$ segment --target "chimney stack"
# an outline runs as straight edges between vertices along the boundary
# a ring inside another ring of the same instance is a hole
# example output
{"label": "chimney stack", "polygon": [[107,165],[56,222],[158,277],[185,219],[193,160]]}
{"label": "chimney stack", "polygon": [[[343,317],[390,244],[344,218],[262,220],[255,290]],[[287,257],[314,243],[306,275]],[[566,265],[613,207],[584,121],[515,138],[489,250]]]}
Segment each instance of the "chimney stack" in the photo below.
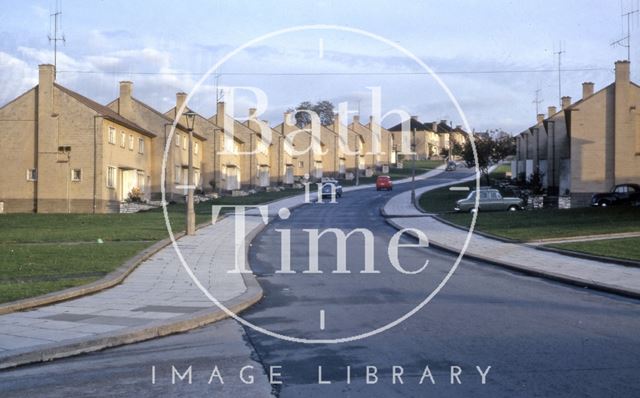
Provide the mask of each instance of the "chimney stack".
{"label": "chimney stack", "polygon": [[619,83],[630,83],[630,65],[629,61],[617,61],[615,64],[615,80],[616,84]]}
{"label": "chimney stack", "polygon": [[594,94],[594,83],[590,82],[583,82],[582,85],[582,99],[585,99]]}
{"label": "chimney stack", "polygon": [[538,124],[543,122],[545,117],[544,118],[544,114],[538,114],[537,117],[537,122]]}
{"label": "chimney stack", "polygon": [[[186,100],[187,94],[183,92],[180,92],[176,93],[176,112],[178,112],[185,102]],[[185,110],[183,111],[186,111],[186,107]]]}
{"label": "chimney stack", "polygon": [[225,112],[225,104],[223,101],[219,101],[216,105],[216,124],[224,128]]}
{"label": "chimney stack", "polygon": [[249,118],[255,118],[256,112],[256,108],[249,108],[248,113]]}
{"label": "chimney stack", "polygon": [[569,96],[564,96],[561,98],[562,104],[562,108],[563,110],[568,108],[571,104],[571,97]]}
{"label": "chimney stack", "polygon": [[53,86],[55,79],[55,67],[50,64],[39,65],[39,84],[38,88],[39,104],[39,108],[45,111],[50,116],[53,112]]}
{"label": "chimney stack", "polygon": [[412,120],[416,120],[417,121],[418,120],[418,116],[416,115],[412,115],[411,118]]}
{"label": "chimney stack", "polygon": [[554,106],[549,106],[548,109],[548,117],[550,117],[556,113],[557,111],[556,107]]}
{"label": "chimney stack", "polygon": [[359,124],[360,120],[359,119],[359,115],[354,115],[353,118],[353,122],[354,126],[355,124]]}
{"label": "chimney stack", "polygon": [[133,103],[132,99],[133,83],[130,81],[120,81],[119,86],[119,113],[125,117],[131,117],[133,110]]}

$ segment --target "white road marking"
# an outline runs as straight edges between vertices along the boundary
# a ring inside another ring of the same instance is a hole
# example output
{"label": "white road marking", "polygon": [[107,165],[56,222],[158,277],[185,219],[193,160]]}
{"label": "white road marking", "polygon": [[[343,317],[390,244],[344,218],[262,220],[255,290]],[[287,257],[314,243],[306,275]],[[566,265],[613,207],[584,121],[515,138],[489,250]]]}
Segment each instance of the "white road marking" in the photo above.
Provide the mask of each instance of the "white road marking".
{"label": "white road marking", "polygon": [[454,186],[449,188],[450,191],[468,191],[471,189],[468,187],[458,187]]}
{"label": "white road marking", "polygon": [[320,330],[324,330],[325,328],[325,312],[324,310],[320,310]]}

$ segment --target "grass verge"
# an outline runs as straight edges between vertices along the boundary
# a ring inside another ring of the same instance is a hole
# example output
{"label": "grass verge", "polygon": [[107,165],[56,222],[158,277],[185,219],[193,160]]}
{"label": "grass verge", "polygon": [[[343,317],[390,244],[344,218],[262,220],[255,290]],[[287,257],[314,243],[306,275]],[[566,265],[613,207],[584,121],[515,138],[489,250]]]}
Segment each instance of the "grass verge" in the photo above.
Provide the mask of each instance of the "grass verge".
{"label": "grass verge", "polygon": [[640,261],[640,238],[637,237],[633,238],[626,238],[602,240],[583,242],[577,242],[557,244],[552,244],[548,246],[560,249],[568,250],[590,254],[600,256]]}
{"label": "grass verge", "polygon": [[[92,282],[101,278],[141,251],[168,236],[162,209],[155,209],[150,211],[128,214],[5,214],[0,217],[0,293],[0,302],[6,302],[40,295]],[[250,205],[263,203],[302,193],[299,188],[275,192],[262,192],[242,197],[224,197],[208,202],[200,203],[195,206],[197,224],[210,221],[212,205]],[[175,204],[167,207],[170,222],[174,232],[184,231],[185,222],[185,204]]]}

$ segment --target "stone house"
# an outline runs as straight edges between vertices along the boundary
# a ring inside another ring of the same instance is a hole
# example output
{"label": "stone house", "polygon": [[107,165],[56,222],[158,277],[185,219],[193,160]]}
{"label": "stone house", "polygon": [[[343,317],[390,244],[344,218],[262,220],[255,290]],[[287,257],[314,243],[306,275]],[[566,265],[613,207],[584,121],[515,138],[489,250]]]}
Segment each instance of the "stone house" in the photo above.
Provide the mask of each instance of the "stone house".
{"label": "stone house", "polygon": [[[151,178],[150,191],[152,200],[160,200],[164,156],[167,149],[164,186],[167,201],[184,201],[187,193],[188,171],[188,154],[189,136],[187,127],[179,122],[172,134],[173,119],[165,115],[139,100],[133,97],[133,83],[128,81],[121,81],[119,96],[106,106],[124,117],[133,121],[147,130],[154,132],[157,136],[151,149]],[[194,183],[200,190],[203,184],[202,174],[204,158],[203,152],[205,137],[194,130],[193,154],[194,174]]]}
{"label": "stone house", "polygon": [[594,93],[594,85],[590,81],[582,84],[582,99],[572,104],[570,97],[562,97],[562,110],[556,113],[554,107],[550,107],[548,117],[539,116],[538,123],[517,137],[517,158],[515,163],[518,173],[525,173],[528,177],[537,166],[546,176],[544,183],[549,193],[570,194],[572,206],[587,206],[593,193],[608,191],[615,185],[623,183],[640,183],[640,119],[637,114],[640,98],[640,86],[630,81],[630,62],[618,60],[615,64],[615,82]]}
{"label": "stone house", "polygon": [[53,65],[39,65],[39,84],[0,108],[0,150],[3,161],[2,176],[0,180],[0,212],[77,213],[96,213],[119,212],[120,205],[135,187],[142,191],[142,199],[149,198],[154,181],[152,155],[156,134],[125,117],[55,82],[55,71]]}

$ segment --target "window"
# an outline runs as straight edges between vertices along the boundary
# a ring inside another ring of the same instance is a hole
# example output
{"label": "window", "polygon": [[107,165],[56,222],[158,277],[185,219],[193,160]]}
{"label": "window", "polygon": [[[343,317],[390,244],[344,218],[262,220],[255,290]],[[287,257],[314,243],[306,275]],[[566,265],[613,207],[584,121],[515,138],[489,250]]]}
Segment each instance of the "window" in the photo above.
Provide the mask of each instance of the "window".
{"label": "window", "polygon": [[301,168],[305,167],[304,166],[304,161],[299,161],[298,163],[298,167]]}
{"label": "window", "polygon": [[27,182],[28,181],[37,181],[37,169],[33,168],[34,169],[28,169],[26,175]]}
{"label": "window", "polygon": [[144,140],[143,138],[139,138],[138,141],[138,152],[139,154],[143,154],[144,152]]}
{"label": "window", "polygon": [[174,180],[176,184],[180,184],[181,182],[181,176],[182,172],[181,170],[181,166],[175,166],[174,171]]}
{"label": "window", "polygon": [[107,173],[107,187],[110,188],[115,188],[116,180],[116,168],[114,167],[108,166]]}
{"label": "window", "polygon": [[178,148],[179,147],[181,142],[181,138],[179,134],[176,134],[175,140],[175,144]]}
{"label": "window", "polygon": [[200,172],[196,170],[194,172],[194,184],[195,186],[199,186],[200,184]]}
{"label": "window", "polygon": [[200,143],[196,142],[194,144],[194,154],[196,154],[197,155],[199,151],[199,144]]}
{"label": "window", "polygon": [[131,133],[131,135],[129,135],[129,150],[133,150],[134,148],[134,137]]}
{"label": "window", "polygon": [[116,142],[116,129],[113,127],[109,127],[108,136],[108,142],[111,144],[115,144]]}
{"label": "window", "polygon": [[624,185],[620,185],[615,188],[615,192],[618,193],[626,193],[627,191],[627,186]]}
{"label": "window", "polygon": [[186,151],[187,147],[188,139],[186,135],[184,136],[183,137],[183,149],[185,149]]}
{"label": "window", "polygon": [[139,189],[144,192],[145,190],[145,175],[143,171],[137,171],[137,180],[136,184]]}
{"label": "window", "polygon": [[124,148],[125,148],[126,144],[126,135],[124,131],[121,131],[120,144],[121,147]]}
{"label": "window", "polygon": [[82,178],[82,170],[80,169],[72,169],[71,172],[71,180],[75,182],[80,182]]}

